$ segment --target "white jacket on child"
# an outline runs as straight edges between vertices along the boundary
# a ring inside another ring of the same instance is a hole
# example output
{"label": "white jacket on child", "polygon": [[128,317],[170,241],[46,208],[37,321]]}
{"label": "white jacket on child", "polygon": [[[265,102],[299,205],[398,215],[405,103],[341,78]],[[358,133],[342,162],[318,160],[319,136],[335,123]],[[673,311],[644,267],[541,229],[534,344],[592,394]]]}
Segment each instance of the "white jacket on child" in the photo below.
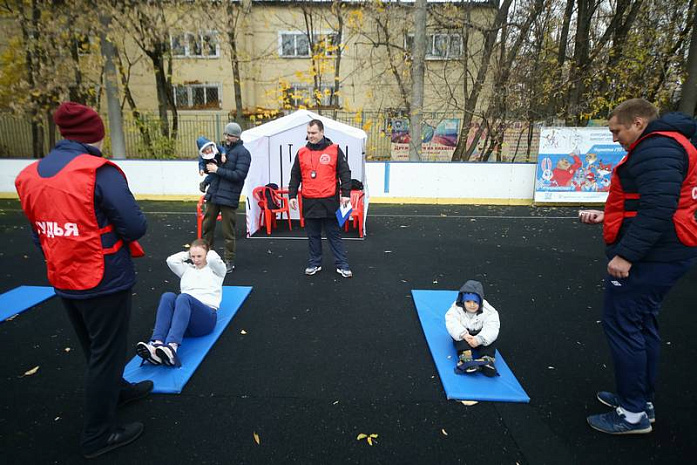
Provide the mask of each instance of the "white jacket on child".
{"label": "white jacket on child", "polygon": [[465,331],[472,332],[481,331],[475,336],[481,345],[487,346],[494,342],[498,337],[500,326],[500,322],[498,313],[494,307],[489,304],[486,300],[483,299],[482,312],[472,313],[468,312],[454,302],[445,314],[445,321],[447,330],[453,339],[458,340],[463,340],[462,335]]}
{"label": "white jacket on child", "polygon": [[180,292],[192,296],[204,304],[217,310],[220,305],[222,298],[222,287],[224,279],[226,275],[226,265],[218,254],[213,250],[209,250],[206,257],[207,265],[200,269],[196,268],[192,263],[185,262],[189,259],[189,252],[185,251],[176,253],[167,258],[166,262],[169,267],[176,275],[180,277]]}

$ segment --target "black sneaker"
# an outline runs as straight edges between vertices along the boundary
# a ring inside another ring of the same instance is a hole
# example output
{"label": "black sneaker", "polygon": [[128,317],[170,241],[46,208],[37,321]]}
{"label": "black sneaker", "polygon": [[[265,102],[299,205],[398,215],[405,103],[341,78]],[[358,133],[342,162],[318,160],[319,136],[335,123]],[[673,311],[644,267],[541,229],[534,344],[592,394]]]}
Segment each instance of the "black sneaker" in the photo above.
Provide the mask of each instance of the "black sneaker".
{"label": "black sneaker", "polygon": [[92,451],[87,452],[83,452],[83,456],[88,459],[95,458],[118,448],[129,444],[137,439],[143,433],[143,424],[139,422],[134,422],[122,426],[118,428],[112,433],[108,437],[105,444]]}
{"label": "black sneaker", "polygon": [[138,383],[131,383],[129,387],[122,388],[120,392],[117,406],[121,407],[137,400],[147,397],[153,391],[154,383],[150,380],[145,380]]}
{"label": "black sneaker", "polygon": [[207,185],[205,182],[201,182],[199,185],[199,190],[203,193],[207,192],[206,191]]}

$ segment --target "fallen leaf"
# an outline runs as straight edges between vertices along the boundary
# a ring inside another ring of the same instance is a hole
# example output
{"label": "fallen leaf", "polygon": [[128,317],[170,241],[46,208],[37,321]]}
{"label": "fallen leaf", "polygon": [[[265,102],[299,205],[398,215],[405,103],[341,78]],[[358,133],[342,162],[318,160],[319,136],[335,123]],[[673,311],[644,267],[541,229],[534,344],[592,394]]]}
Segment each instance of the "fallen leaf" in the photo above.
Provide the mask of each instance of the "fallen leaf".
{"label": "fallen leaf", "polygon": [[478,403],[478,401],[474,401],[464,400],[460,402],[466,406],[470,406],[474,405]]}
{"label": "fallen leaf", "polygon": [[359,433],[356,439],[359,440],[363,439],[368,437],[368,435],[364,433],[360,433],[360,435]]}
{"label": "fallen leaf", "polygon": [[448,434],[445,429],[441,429],[441,431],[444,436],[448,436]]}
{"label": "fallen leaf", "polygon": [[184,244],[183,247],[186,248],[190,248],[190,244],[186,243],[188,244]]}
{"label": "fallen leaf", "polygon": [[385,250],[384,253],[390,253],[393,251],[389,250]]}
{"label": "fallen leaf", "polygon": [[244,335],[248,333],[246,332],[244,329],[239,332]]}
{"label": "fallen leaf", "polygon": [[337,401],[333,402],[333,405],[337,405],[339,403],[338,399]]}
{"label": "fallen leaf", "polygon": [[260,439],[259,435],[255,432],[253,432],[254,441],[255,441],[257,445],[260,445]]}
{"label": "fallen leaf", "polygon": [[553,366],[548,366],[548,369],[553,370],[556,368]]}
{"label": "fallen leaf", "polygon": [[18,315],[19,314],[16,314],[6,319],[5,321],[11,321],[15,319]]}
{"label": "fallen leaf", "polygon": [[55,418],[54,421],[58,421],[62,418],[59,416]]}
{"label": "fallen leaf", "polygon": [[67,347],[63,350],[67,353],[69,353],[71,350],[71,348],[69,347]]}
{"label": "fallen leaf", "polygon": [[369,436],[367,439],[368,444],[371,446],[373,445],[373,438]]}
{"label": "fallen leaf", "polygon": [[37,366],[25,372],[23,376],[30,376],[35,374],[39,370],[39,366]]}

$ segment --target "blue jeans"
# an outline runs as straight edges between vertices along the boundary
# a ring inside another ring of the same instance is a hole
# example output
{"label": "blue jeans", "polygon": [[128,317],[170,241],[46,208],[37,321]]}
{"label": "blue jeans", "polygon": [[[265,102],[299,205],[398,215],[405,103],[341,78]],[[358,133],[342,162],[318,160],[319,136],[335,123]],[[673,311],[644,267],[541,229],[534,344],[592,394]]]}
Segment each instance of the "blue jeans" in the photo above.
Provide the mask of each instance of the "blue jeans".
{"label": "blue jeans", "polygon": [[619,279],[606,275],[602,323],[610,348],[614,364],[617,393],[620,405],[629,412],[644,412],[646,402],[653,402],[658,367],[660,348],[661,344],[657,319],[663,300],[671,288],[691,267],[695,262],[695,258],[674,263],[637,262],[632,265],[628,279]]}
{"label": "blue jeans", "polygon": [[340,229],[336,217],[330,218],[305,218],[305,228],[309,244],[309,267],[321,266],[322,260],[322,241],[321,236],[322,226],[324,228],[330,247],[335,259],[335,264],[338,269],[349,269],[348,261],[342,238]]}
{"label": "blue jeans", "polygon": [[217,321],[217,312],[212,308],[204,304],[195,298],[187,294],[176,294],[172,292],[166,292],[161,297],[157,312],[155,326],[151,340],[159,340],[168,344],[172,342],[180,345],[184,336],[196,337],[206,335],[213,331]]}

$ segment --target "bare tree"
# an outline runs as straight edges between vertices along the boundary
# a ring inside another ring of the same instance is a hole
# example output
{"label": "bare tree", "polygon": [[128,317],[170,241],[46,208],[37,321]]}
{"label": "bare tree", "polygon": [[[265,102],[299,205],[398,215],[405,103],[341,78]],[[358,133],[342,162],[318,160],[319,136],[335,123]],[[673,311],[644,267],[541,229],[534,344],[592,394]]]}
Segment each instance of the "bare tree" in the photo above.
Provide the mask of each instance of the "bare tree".
{"label": "bare tree", "polygon": [[413,16],[414,28],[414,44],[412,56],[412,88],[411,99],[410,130],[409,161],[420,161],[421,145],[422,141],[421,132],[421,128],[424,98],[424,84],[426,45],[427,0],[415,0]]}
{"label": "bare tree", "polygon": [[496,40],[503,25],[507,19],[512,0],[504,0],[498,9],[490,27],[484,32],[484,45],[479,63],[478,71],[466,100],[457,146],[452,157],[452,161],[460,161],[467,160],[473,151],[476,144],[471,144],[469,148],[467,145],[469,129],[484,84],[495,49]]}

